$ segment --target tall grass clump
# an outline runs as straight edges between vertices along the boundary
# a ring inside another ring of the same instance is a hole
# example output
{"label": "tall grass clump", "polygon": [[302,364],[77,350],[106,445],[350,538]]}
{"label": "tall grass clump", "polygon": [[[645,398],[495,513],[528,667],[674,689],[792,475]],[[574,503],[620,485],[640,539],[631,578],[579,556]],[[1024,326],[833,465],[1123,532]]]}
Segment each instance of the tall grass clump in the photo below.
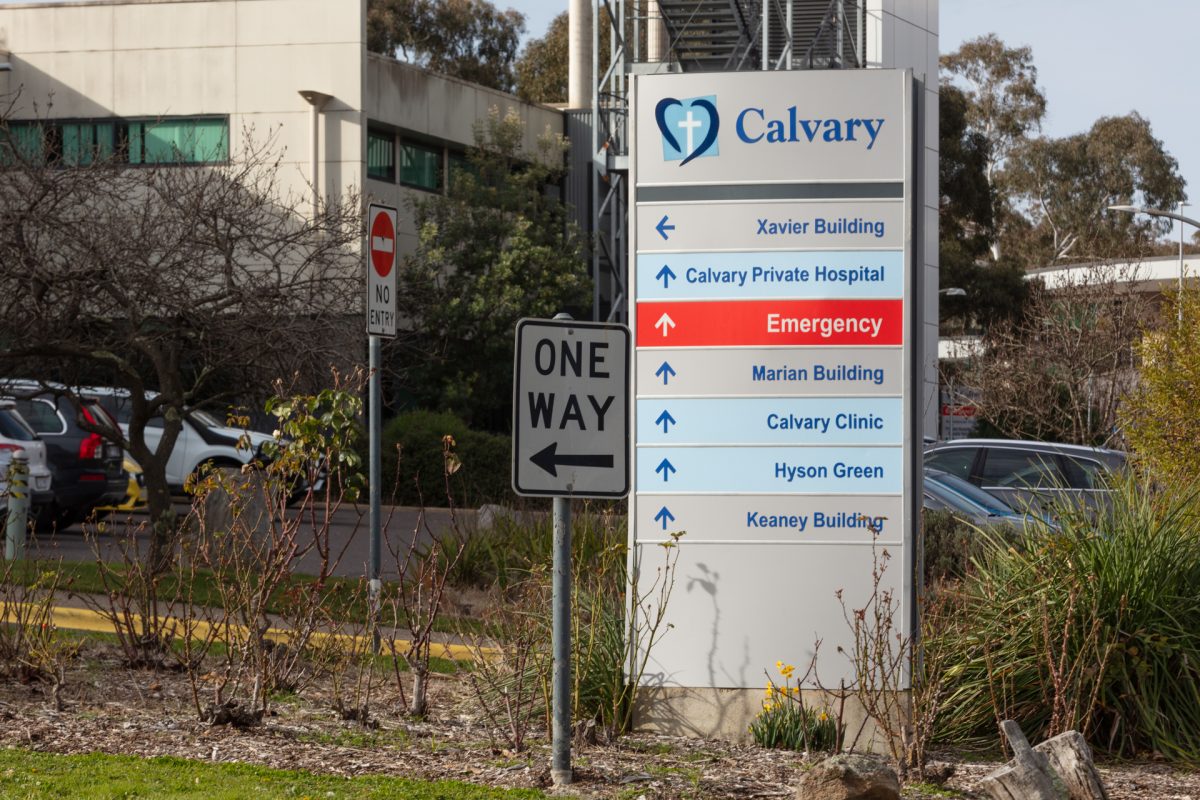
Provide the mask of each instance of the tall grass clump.
{"label": "tall grass clump", "polygon": [[1033,525],[1006,539],[987,538],[970,571],[958,586],[942,589],[958,593],[956,623],[935,633],[956,657],[946,666],[949,692],[938,738],[952,742],[995,736],[998,720],[1017,719],[1034,741],[1074,728],[1082,732],[1092,745],[1122,757],[1157,753],[1177,761],[1200,765],[1200,497],[1194,491],[1157,487],[1132,475],[1115,482],[1108,507],[1092,513],[1066,507],[1057,510],[1059,529]]}

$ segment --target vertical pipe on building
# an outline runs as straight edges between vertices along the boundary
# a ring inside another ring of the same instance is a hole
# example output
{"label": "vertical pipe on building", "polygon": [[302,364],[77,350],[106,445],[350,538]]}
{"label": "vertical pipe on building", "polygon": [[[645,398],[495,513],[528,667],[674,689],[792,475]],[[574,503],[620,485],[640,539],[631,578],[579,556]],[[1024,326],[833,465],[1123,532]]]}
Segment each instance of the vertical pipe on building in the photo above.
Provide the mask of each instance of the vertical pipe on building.
{"label": "vertical pipe on building", "polygon": [[301,90],[299,93],[310,106],[310,174],[312,197],[312,218],[316,219],[319,213],[320,201],[319,169],[320,161],[319,137],[320,129],[320,114],[327,102],[331,99],[330,95],[312,90]]}
{"label": "vertical pipe on building", "polygon": [[647,61],[656,63],[666,61],[668,48],[667,33],[658,0],[647,0]]}
{"label": "vertical pipe on building", "polygon": [[793,0],[786,0],[786,36],[784,68],[788,70],[792,70],[793,56],[794,18],[794,4]]}
{"label": "vertical pipe on building", "polygon": [[770,33],[769,20],[769,6],[770,0],[763,0],[762,5],[761,43],[762,49],[762,58],[761,69],[765,71],[770,69],[769,40]]}
{"label": "vertical pipe on building", "polygon": [[568,107],[574,109],[586,108],[591,105],[593,85],[593,35],[592,12],[588,0],[569,0],[569,66]]}

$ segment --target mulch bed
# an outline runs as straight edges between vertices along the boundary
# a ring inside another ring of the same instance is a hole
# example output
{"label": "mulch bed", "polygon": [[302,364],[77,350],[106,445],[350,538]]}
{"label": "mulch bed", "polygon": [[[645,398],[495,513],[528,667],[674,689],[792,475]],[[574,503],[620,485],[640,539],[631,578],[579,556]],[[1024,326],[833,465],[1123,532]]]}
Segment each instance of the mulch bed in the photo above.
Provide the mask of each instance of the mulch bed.
{"label": "mulch bed", "polygon": [[[426,720],[411,720],[397,713],[397,690],[387,683],[374,690],[370,705],[376,728],[366,729],[334,712],[331,686],[319,683],[279,702],[261,725],[245,730],[198,721],[186,676],[178,673],[129,670],[122,666],[114,648],[91,642],[68,672],[63,712],[49,709],[47,686],[9,682],[0,685],[0,745],[61,753],[95,752],[230,761],[348,776],[371,773],[426,779],[453,779],[494,786],[549,788],[549,752],[543,730],[532,735],[529,751],[512,754],[493,744],[465,679],[435,675],[430,691],[430,714]],[[581,744],[575,752],[577,782],[564,794],[591,798],[790,798],[796,774],[806,766],[806,756],[747,745],[639,733],[621,737],[613,743]],[[1104,765],[1101,769],[1112,800],[1200,800],[1200,775],[1157,763]],[[939,754],[957,765],[946,787],[971,797],[977,780],[997,765]],[[905,797],[926,797],[910,788]]]}

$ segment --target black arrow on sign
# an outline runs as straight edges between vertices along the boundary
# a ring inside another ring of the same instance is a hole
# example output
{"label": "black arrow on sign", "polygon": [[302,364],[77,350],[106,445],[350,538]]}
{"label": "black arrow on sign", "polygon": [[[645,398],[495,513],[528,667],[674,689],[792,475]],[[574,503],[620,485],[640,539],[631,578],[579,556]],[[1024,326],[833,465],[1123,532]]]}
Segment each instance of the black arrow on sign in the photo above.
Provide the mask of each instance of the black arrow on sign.
{"label": "black arrow on sign", "polygon": [[551,475],[557,477],[557,466],[570,466],[608,468],[613,468],[613,456],[596,454],[592,455],[558,455],[556,451],[559,443],[555,442],[530,457],[530,461]]}

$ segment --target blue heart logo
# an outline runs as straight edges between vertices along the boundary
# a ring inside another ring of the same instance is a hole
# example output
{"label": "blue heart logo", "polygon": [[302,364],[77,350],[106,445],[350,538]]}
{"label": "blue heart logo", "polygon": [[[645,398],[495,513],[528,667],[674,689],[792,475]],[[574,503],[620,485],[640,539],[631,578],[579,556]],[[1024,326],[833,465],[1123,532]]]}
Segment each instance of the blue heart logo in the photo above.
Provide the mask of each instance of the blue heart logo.
{"label": "blue heart logo", "polygon": [[717,141],[719,120],[715,95],[688,99],[664,98],[657,103],[655,111],[656,122],[663,138],[664,160],[669,161],[679,160],[682,166],[699,157],[719,156]]}

